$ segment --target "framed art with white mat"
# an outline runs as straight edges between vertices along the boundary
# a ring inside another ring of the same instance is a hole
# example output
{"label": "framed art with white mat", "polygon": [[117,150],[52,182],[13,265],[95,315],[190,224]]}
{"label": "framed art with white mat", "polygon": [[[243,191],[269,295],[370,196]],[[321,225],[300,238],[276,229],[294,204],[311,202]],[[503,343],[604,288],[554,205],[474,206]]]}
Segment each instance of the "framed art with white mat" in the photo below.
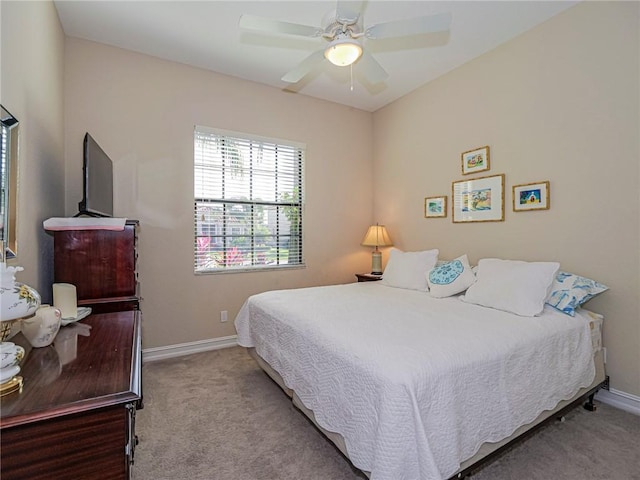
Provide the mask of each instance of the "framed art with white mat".
{"label": "framed art with white mat", "polygon": [[504,186],[505,174],[496,175],[452,182],[452,222],[457,223],[499,221],[504,221]]}
{"label": "framed art with white mat", "polygon": [[512,189],[513,212],[536,210],[545,210],[550,208],[550,181],[544,181],[543,182],[539,182],[517,185],[513,185]]}

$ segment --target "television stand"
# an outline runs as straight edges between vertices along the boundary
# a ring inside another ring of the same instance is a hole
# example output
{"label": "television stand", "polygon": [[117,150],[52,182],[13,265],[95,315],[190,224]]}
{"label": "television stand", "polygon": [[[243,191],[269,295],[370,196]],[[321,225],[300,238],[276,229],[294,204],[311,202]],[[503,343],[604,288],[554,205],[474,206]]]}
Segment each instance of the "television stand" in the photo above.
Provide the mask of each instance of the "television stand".
{"label": "television stand", "polygon": [[75,218],[85,216],[96,218],[103,218],[107,217],[107,218],[111,217],[111,216],[94,212],[92,212],[81,210],[76,214],[72,217]]}

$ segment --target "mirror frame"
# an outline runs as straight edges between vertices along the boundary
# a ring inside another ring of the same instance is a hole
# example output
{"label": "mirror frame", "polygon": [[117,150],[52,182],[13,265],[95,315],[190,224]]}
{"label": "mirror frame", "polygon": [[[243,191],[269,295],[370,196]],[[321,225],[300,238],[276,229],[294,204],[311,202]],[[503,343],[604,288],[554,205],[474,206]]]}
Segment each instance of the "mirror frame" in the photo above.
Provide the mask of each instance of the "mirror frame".
{"label": "mirror frame", "polygon": [[0,183],[1,190],[0,195],[0,212],[2,224],[0,243],[2,247],[1,255],[3,262],[17,257],[17,207],[18,185],[18,157],[19,135],[19,122],[4,106],[0,105],[0,120],[2,131],[2,142],[1,147],[2,151]]}

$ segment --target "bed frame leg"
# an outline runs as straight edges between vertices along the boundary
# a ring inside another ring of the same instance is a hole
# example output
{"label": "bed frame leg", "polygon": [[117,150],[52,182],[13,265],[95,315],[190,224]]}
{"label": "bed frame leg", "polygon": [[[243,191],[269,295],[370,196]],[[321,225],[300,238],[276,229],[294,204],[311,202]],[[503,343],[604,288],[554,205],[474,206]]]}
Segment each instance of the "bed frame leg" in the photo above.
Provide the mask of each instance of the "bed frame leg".
{"label": "bed frame leg", "polygon": [[585,403],[583,407],[587,410],[590,411],[596,411],[597,408],[593,401],[594,399],[595,392],[591,394],[590,394],[587,401]]}

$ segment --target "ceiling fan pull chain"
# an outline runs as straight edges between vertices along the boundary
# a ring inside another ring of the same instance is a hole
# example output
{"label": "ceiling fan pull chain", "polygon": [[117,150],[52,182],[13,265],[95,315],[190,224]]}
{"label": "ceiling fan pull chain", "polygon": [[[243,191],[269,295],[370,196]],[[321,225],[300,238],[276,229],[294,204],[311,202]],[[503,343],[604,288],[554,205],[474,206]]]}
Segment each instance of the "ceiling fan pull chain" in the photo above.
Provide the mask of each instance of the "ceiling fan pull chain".
{"label": "ceiling fan pull chain", "polygon": [[354,89],[353,80],[353,64],[351,64],[350,67],[350,91],[354,92],[353,91]]}

